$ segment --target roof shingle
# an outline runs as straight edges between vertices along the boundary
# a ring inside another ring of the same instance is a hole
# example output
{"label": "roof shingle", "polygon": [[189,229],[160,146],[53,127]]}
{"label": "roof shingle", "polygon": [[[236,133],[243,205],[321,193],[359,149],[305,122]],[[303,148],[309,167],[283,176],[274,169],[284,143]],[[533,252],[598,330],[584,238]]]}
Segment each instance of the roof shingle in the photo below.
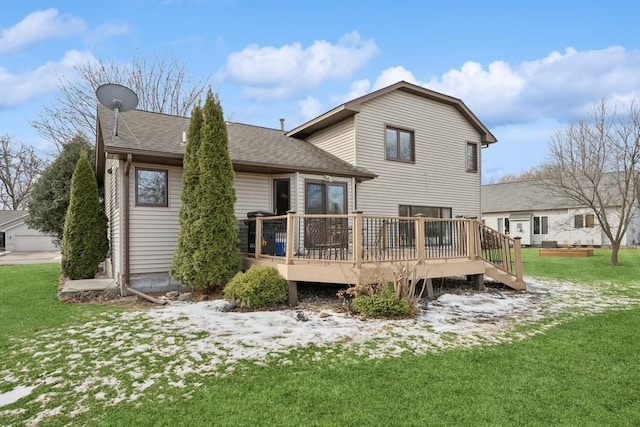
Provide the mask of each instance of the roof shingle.
{"label": "roof shingle", "polygon": [[[358,177],[362,179],[370,179],[376,176],[364,168],[357,167],[325,151],[306,141],[288,137],[279,130],[237,123],[227,123],[230,157],[235,166],[239,165],[292,170]],[[113,137],[114,123],[114,112],[99,104],[98,109],[98,118],[104,139],[105,151],[112,153],[133,153],[151,155],[161,157],[174,157],[181,158],[184,152],[184,147],[182,143],[183,133],[187,131],[190,118],[136,110],[118,114],[117,136]]]}

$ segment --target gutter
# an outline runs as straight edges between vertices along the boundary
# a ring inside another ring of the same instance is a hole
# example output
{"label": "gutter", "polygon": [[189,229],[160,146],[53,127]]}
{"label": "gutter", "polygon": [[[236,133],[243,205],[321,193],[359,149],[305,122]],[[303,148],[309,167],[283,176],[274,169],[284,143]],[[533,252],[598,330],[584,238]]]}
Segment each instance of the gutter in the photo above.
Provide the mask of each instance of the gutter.
{"label": "gutter", "polygon": [[123,184],[124,199],[123,203],[124,223],[123,235],[124,243],[124,270],[123,281],[121,291],[123,291],[129,286],[130,276],[130,235],[129,231],[130,221],[130,199],[129,195],[130,189],[130,172],[132,161],[132,154],[127,154],[127,159],[125,167],[125,178]]}

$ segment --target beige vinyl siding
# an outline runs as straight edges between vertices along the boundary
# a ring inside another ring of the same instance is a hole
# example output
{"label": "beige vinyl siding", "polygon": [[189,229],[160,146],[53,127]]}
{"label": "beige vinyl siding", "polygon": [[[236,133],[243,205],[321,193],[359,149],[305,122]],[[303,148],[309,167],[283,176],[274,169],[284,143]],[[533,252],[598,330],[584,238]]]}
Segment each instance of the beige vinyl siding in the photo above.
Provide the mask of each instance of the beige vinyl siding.
{"label": "beige vinyl siding", "polygon": [[355,164],[355,137],[354,118],[352,117],[328,128],[315,133],[307,138],[307,140],[322,149],[352,164]]}
{"label": "beige vinyl siding", "polygon": [[[166,166],[143,164],[133,164],[130,170],[130,191],[129,195],[130,205],[130,230],[129,234],[130,256],[130,274],[165,272],[169,271],[171,264],[179,231],[179,214],[181,206],[182,174],[182,168]],[[135,173],[137,167],[168,170],[168,207],[135,206]]]}
{"label": "beige vinyl siding", "polygon": [[244,173],[235,173],[234,186],[236,193],[235,215],[239,218],[246,218],[247,212],[260,210],[272,212],[271,189],[270,180],[268,175]]}
{"label": "beige vinyl siding", "polygon": [[122,171],[119,160],[112,159],[107,162],[106,169],[111,169],[112,173],[105,173],[105,202],[106,212],[109,223],[108,235],[110,248],[110,256],[107,264],[108,268],[108,274],[119,282],[120,276],[122,273],[122,232],[120,224],[121,213]]}
{"label": "beige vinyl siding", "polygon": [[[481,217],[480,198],[480,170],[476,173],[466,173],[466,142],[480,142],[480,135],[454,107],[403,92],[397,91],[364,103],[360,113],[355,116],[357,149],[355,164],[378,174],[378,178],[360,183],[358,187],[358,209],[371,214],[398,215],[399,204],[452,208],[452,215],[468,215]],[[415,163],[409,163],[385,160],[385,131],[387,126],[415,131]]]}
{"label": "beige vinyl siding", "polygon": [[[131,274],[169,272],[179,231],[179,214],[181,206],[182,176],[182,168],[153,165],[134,164],[131,169],[130,178],[130,226]],[[257,210],[270,210],[270,183],[269,176],[256,174],[242,173],[236,173],[234,183],[237,199],[235,209],[236,217],[245,217],[247,212]],[[169,171],[168,207],[149,207],[135,206],[135,167],[147,167],[157,169],[165,169]]]}

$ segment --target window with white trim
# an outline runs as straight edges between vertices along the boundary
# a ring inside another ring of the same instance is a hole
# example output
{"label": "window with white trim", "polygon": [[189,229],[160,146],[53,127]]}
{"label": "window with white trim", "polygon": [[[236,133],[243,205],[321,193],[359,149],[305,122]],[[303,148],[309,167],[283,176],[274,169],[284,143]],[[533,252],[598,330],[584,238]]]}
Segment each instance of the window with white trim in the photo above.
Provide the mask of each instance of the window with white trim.
{"label": "window with white trim", "polygon": [[533,234],[536,235],[544,235],[548,234],[548,216],[534,216],[533,219]]}

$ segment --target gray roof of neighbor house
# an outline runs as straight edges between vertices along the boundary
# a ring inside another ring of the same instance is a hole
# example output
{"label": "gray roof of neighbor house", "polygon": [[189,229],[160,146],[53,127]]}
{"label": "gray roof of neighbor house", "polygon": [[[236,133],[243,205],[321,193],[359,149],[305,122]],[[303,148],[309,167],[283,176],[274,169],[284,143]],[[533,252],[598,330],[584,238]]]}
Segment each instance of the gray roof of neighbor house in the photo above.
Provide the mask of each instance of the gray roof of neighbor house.
{"label": "gray roof of neighbor house", "polygon": [[483,144],[489,144],[497,142],[496,138],[489,130],[461,100],[405,81],[401,81],[347,102],[303,124],[288,132],[287,135],[296,138],[304,139],[313,133],[330,126],[356,114],[360,111],[362,104],[366,102],[380,97],[388,93],[396,90],[401,91],[449,105],[457,109],[460,113],[479,133]]}
{"label": "gray roof of neighbor house", "polygon": [[483,185],[481,191],[481,199],[482,213],[535,211],[543,210],[564,209],[579,206],[576,202],[565,197],[550,194],[549,190],[545,189],[541,181],[519,181],[504,183]]}
{"label": "gray roof of neighbor house", "polygon": [[[574,208],[587,206],[567,196],[565,196],[554,192],[544,180],[530,180],[495,184],[483,185],[481,191],[482,213],[503,212],[516,212]],[[613,207],[621,206],[624,198],[620,189],[622,184],[626,179],[625,173],[607,172],[599,176],[598,193],[604,206]],[[635,192],[635,187],[628,190]]]}
{"label": "gray roof of neighbor house", "polygon": [[[288,137],[280,130],[237,123],[227,123],[230,156],[236,170],[256,171],[289,172],[295,171],[355,177],[362,180],[375,178],[375,174],[363,168],[355,166],[325,151],[306,141]],[[115,113],[107,108],[98,104],[98,157],[105,152],[112,154],[130,154],[150,158],[172,158],[178,161],[182,159],[184,148],[182,143],[183,133],[188,130],[190,118],[136,110],[118,114],[117,136],[113,136]],[[97,169],[104,168],[104,160],[98,159]]]}
{"label": "gray roof of neighbor house", "polygon": [[0,230],[3,230],[5,226],[18,220],[24,218],[28,216],[28,210],[0,210]]}

